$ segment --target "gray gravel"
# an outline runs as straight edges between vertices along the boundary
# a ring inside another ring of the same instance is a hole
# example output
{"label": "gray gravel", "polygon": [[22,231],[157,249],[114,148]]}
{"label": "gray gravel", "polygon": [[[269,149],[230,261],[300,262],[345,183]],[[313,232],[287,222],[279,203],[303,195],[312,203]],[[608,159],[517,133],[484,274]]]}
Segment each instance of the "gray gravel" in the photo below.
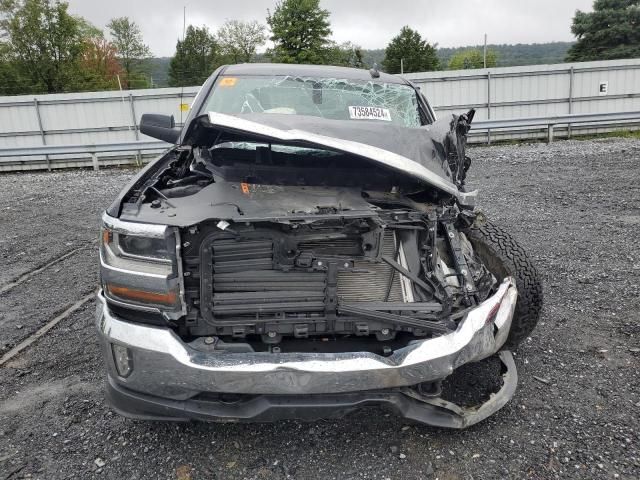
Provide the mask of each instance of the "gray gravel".
{"label": "gray gravel", "polygon": [[[92,325],[93,304],[75,313],[0,370],[0,480],[21,478],[284,479],[391,479],[640,478],[640,384],[638,375],[640,290],[640,141],[610,139],[606,140],[472,148],[471,184],[481,188],[480,205],[492,219],[506,227],[530,253],[544,277],[546,302],[540,325],[516,354],[521,384],[515,397],[502,411],[484,422],[462,432],[408,425],[378,409],[359,412],[342,420],[305,423],[291,421],[261,425],[144,423],[122,419],[110,411],[102,398],[102,365]],[[0,176],[0,286],[78,246],[86,246],[80,252],[0,296],[0,354],[29,335],[96,285],[95,251],[98,217],[130,175],[129,171],[117,170],[96,173],[85,171]]]}

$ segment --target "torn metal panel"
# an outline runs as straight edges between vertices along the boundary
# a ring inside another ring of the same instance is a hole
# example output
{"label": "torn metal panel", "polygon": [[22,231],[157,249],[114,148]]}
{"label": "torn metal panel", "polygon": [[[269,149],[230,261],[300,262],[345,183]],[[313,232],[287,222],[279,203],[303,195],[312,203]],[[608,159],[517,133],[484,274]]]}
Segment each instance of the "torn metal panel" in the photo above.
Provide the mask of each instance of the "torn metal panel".
{"label": "torn metal panel", "polygon": [[[449,157],[451,153],[451,138],[456,139],[458,133],[452,132],[453,122],[448,119],[442,119],[431,125],[415,128],[411,128],[373,122],[360,122],[333,120],[314,117],[270,113],[231,115],[214,112],[210,112],[196,120],[197,127],[193,127],[191,136],[187,135],[186,142],[196,145],[202,143],[205,137],[213,144],[216,138],[225,133],[233,134],[236,140],[268,142],[331,150],[370,160],[404,173],[457,198],[462,205],[472,204],[477,192],[462,192],[451,180]],[[210,130],[205,136],[202,129]]]}

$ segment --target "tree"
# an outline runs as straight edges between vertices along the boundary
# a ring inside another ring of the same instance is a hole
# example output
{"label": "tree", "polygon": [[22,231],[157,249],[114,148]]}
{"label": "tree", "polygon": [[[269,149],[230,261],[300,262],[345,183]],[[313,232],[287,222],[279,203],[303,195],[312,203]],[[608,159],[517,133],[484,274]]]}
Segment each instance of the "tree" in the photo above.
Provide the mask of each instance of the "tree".
{"label": "tree", "polygon": [[49,0],[3,0],[0,4],[0,28],[5,39],[4,55],[14,66],[14,71],[5,71],[4,76],[9,75],[16,82],[19,76],[26,81],[19,93],[35,93],[40,92],[53,93],[67,91],[77,81],[78,63],[83,47],[83,40],[79,21],[67,12],[68,4],[64,2],[53,2]]}
{"label": "tree", "polygon": [[227,59],[229,63],[249,63],[255,55],[258,47],[264,44],[266,40],[265,31],[266,27],[256,21],[246,22],[235,20],[228,20],[218,29],[217,37],[221,52]]}
{"label": "tree", "polygon": [[566,58],[567,61],[581,61],[602,60],[640,57],[640,0],[595,0],[593,6],[594,12],[587,13],[577,10],[573,19],[571,30],[577,39],[577,43],[570,48]]}
{"label": "tree", "polygon": [[[467,49],[455,53],[451,58],[448,65],[448,69],[450,70],[473,69],[484,68],[484,61],[483,52],[479,49]],[[491,50],[487,50],[486,63],[486,68],[494,68],[497,64],[497,55],[495,51]]]}
{"label": "tree", "polygon": [[391,73],[401,73],[401,59],[404,73],[430,71],[439,69],[439,61],[436,52],[437,44],[431,45],[416,31],[405,25],[396,37],[394,37],[385,49],[385,57],[383,61],[383,67],[386,72]]}
{"label": "tree", "polygon": [[104,32],[88,21],[82,17],[78,16],[73,16],[77,23],[80,35],[84,39],[104,39]]}
{"label": "tree", "polygon": [[120,61],[124,71],[123,88],[129,88],[142,85],[146,87],[146,79],[142,78],[141,66],[144,59],[150,57],[151,53],[149,47],[144,43],[140,29],[138,25],[127,17],[120,17],[112,19],[108,25],[113,44],[116,49],[119,61]]}
{"label": "tree", "polygon": [[28,82],[21,78],[15,61],[11,54],[9,45],[5,42],[0,41],[0,95],[13,95],[25,93],[25,86],[30,86]]}
{"label": "tree", "polygon": [[109,90],[118,88],[118,84],[117,80],[118,76],[123,74],[122,68],[117,59],[117,52],[115,46],[103,38],[97,37],[86,39],[82,54],[80,61],[81,68],[82,82],[78,89],[85,90]]}
{"label": "tree", "polygon": [[337,44],[333,43],[330,45],[326,59],[326,63],[330,65],[343,66],[355,68],[364,68],[363,54],[361,47],[350,42],[345,42],[342,44]]}
{"label": "tree", "polygon": [[187,86],[202,85],[207,78],[218,65],[218,46],[215,39],[206,26],[199,28],[190,25],[187,30],[184,39],[177,41],[176,50],[176,54],[171,60],[169,67],[169,86]]}
{"label": "tree", "polygon": [[332,33],[329,21],[329,11],[321,8],[318,0],[282,0],[277,3],[273,13],[268,10],[267,21],[272,33],[270,38],[275,46],[268,52],[272,61],[284,63],[317,64],[322,64],[326,61],[330,45],[329,37]]}

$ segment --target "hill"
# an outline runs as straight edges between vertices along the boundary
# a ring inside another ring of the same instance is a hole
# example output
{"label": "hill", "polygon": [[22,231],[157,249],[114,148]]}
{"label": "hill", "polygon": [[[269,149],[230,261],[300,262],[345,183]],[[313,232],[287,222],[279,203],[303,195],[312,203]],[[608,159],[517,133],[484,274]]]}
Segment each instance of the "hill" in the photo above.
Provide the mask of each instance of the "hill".
{"label": "hill", "polygon": [[154,88],[168,87],[168,71],[171,58],[169,57],[159,57],[155,58],[150,58],[144,61],[144,70],[146,74],[150,76],[151,82]]}
{"label": "hill", "polygon": [[[516,44],[512,45],[506,44],[498,45],[494,44],[488,45],[488,49],[495,51],[497,54],[497,67],[544,64],[563,63],[567,52],[574,42],[549,42],[551,43],[531,44]],[[452,48],[438,48],[438,54],[442,65],[446,67],[451,57],[456,53],[463,50],[474,48],[483,49],[482,45],[474,46]]]}
{"label": "hill", "polygon": [[[551,43],[502,45],[491,44],[487,47],[497,52],[497,63],[499,67],[542,64],[563,63],[566,53],[574,42],[549,42]],[[152,78],[154,87],[168,87],[168,75],[169,57],[147,59],[146,70]],[[375,62],[381,67],[384,56],[384,49],[362,49],[365,66],[370,68]],[[445,70],[451,57],[459,51],[474,48],[482,49],[482,46],[468,46],[453,48],[439,48],[437,53]],[[257,55],[256,60],[260,62],[268,62],[266,55],[262,53]]]}
{"label": "hill", "polygon": [[[491,44],[487,47],[497,53],[497,66],[501,67],[527,65],[544,64],[563,63],[567,52],[573,42],[548,42],[550,43],[532,44]],[[475,48],[483,49],[483,45],[451,48],[438,48],[437,53],[444,70],[448,64],[454,54],[460,51]],[[384,49],[372,49],[370,50],[363,50],[363,58],[367,66],[371,66],[376,62],[380,67],[384,58]]]}

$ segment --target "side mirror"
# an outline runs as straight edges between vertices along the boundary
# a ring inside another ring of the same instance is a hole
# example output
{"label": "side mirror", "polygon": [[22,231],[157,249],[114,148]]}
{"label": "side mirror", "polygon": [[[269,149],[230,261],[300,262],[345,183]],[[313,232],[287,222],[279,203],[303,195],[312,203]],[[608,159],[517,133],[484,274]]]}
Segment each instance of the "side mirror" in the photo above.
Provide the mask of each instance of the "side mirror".
{"label": "side mirror", "polygon": [[140,132],[151,137],[170,143],[176,144],[180,134],[180,130],[175,129],[175,121],[173,115],[153,114],[143,114],[140,123]]}

